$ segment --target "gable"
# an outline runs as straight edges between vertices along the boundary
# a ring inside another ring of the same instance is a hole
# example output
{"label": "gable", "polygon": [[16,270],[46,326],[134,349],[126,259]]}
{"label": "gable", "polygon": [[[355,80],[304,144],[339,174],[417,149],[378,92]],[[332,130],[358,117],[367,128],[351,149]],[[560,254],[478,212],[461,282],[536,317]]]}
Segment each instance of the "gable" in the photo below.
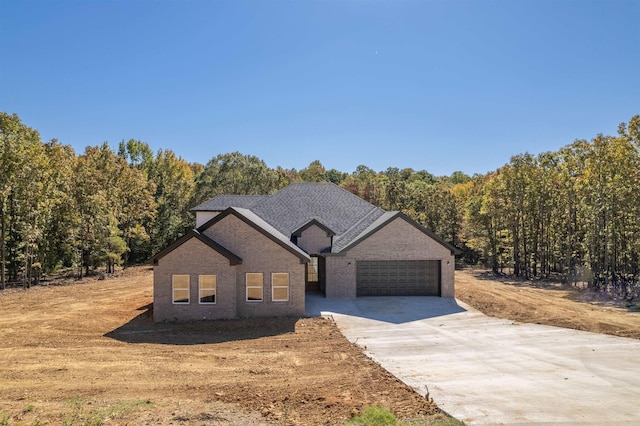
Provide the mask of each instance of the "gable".
{"label": "gable", "polygon": [[[241,255],[247,252],[248,247],[255,245],[253,240],[259,236],[278,246],[299,259],[301,263],[305,263],[309,260],[309,256],[302,250],[294,244],[284,235],[249,210],[238,208],[228,208],[200,227],[199,226],[198,231],[227,246]],[[253,233],[247,231],[252,229]]]}
{"label": "gable", "polygon": [[193,245],[194,241],[199,241],[199,250],[207,249],[207,248],[212,250],[228,260],[230,265],[242,264],[242,259],[234,253],[224,247],[207,236],[200,233],[196,230],[193,230],[181,237],[151,258],[154,264],[158,264],[160,259],[178,250],[183,249],[185,245]]}
{"label": "gable", "polygon": [[302,225],[313,219],[321,223],[337,235],[344,233],[373,211],[382,214],[383,210],[340,187],[332,183],[295,183],[284,188],[254,206],[250,209],[271,224],[283,234],[290,236]]}
{"label": "gable", "polygon": [[291,235],[295,237],[299,237],[308,229],[312,227],[316,227],[320,229],[326,233],[326,236],[331,237],[335,235],[335,232],[314,218],[303,225],[299,228],[293,231]]}
{"label": "gable", "polygon": [[427,249],[432,253],[440,253],[444,255],[453,255],[459,253],[456,248],[442,240],[436,235],[408,217],[400,212],[387,212],[373,223],[345,246],[341,247],[338,253],[342,253],[353,250],[359,245],[375,239],[378,247],[381,252],[400,249],[411,249],[419,247],[423,249]]}
{"label": "gable", "polygon": [[317,254],[330,252],[332,246],[333,234],[329,229],[315,221],[311,221],[306,225],[295,232],[292,237],[292,241],[309,254]]}
{"label": "gable", "polygon": [[368,217],[374,218],[382,214],[383,210],[340,187],[332,183],[297,183],[291,184],[271,195],[255,196],[223,195],[217,196],[193,208],[197,213],[223,211],[230,207],[248,209],[288,238],[297,230],[312,220],[316,220],[336,235],[343,234],[361,222],[363,218]]}

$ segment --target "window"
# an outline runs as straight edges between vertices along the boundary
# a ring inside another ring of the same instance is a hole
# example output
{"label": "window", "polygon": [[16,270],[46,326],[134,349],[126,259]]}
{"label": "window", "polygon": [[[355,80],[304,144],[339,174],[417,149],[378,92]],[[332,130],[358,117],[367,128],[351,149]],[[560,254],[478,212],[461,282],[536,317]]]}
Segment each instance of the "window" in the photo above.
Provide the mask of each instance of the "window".
{"label": "window", "polygon": [[217,282],[216,275],[199,275],[199,304],[216,304],[216,288]]}
{"label": "window", "polygon": [[263,273],[246,273],[246,291],[247,301],[251,301],[258,302],[263,300]]}
{"label": "window", "polygon": [[272,273],[272,301],[289,301],[289,273]]}
{"label": "window", "polygon": [[318,257],[314,256],[311,256],[311,260],[307,264],[307,282],[318,282]]}
{"label": "window", "polygon": [[173,299],[173,304],[190,304],[190,275],[172,275]]}

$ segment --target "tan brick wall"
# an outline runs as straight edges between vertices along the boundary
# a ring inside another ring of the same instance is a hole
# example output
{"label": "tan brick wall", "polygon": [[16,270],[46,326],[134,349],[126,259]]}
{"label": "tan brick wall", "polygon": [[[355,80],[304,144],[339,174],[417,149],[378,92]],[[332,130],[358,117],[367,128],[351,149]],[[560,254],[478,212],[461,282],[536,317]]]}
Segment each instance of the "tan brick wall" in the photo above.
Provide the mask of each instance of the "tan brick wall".
{"label": "tan brick wall", "polygon": [[315,225],[314,224],[301,233],[301,236],[297,240],[297,245],[310,254],[319,254],[325,249],[331,246],[331,237],[327,236],[327,232]]}
{"label": "tan brick wall", "polygon": [[355,262],[354,258],[345,256],[326,256],[326,279],[325,296],[328,298],[356,298],[356,275]]}
{"label": "tan brick wall", "polygon": [[[229,318],[236,318],[236,278],[235,267],[229,264],[229,260],[197,239],[192,238],[159,260],[158,265],[154,266],[154,304],[153,313],[155,321],[172,320],[195,320]],[[198,278],[199,274],[211,274],[217,276],[216,304],[199,304]],[[172,285],[172,278],[173,274],[190,276],[190,303],[186,305],[173,304]]]}
{"label": "tan brick wall", "polygon": [[448,249],[421,232],[401,218],[396,219],[347,252],[344,256],[327,256],[327,281],[326,296],[356,298],[356,260],[441,260],[441,296],[446,297],[454,297],[454,257]]}
{"label": "tan brick wall", "polygon": [[[236,289],[237,313],[239,317],[282,316],[300,316],[305,314],[305,264],[300,262],[299,258],[233,215],[229,215],[208,229],[204,233],[243,259],[242,265],[236,265]],[[289,272],[289,302],[272,301],[271,272]],[[246,288],[245,273],[264,273],[263,294],[263,302],[246,302]]]}

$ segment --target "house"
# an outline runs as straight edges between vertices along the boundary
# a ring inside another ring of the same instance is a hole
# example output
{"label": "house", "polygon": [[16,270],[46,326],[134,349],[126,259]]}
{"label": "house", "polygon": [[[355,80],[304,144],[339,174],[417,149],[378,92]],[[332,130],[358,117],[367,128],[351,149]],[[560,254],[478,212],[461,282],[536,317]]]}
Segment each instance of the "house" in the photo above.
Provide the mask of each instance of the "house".
{"label": "house", "polygon": [[306,292],[319,292],[328,298],[353,298],[364,296],[408,295],[454,297],[454,256],[456,249],[402,213],[382,210],[332,183],[294,183],[271,195],[250,196],[228,195],[217,196],[194,208],[197,227],[154,256],[154,320],[187,320],[271,316],[304,316]]}

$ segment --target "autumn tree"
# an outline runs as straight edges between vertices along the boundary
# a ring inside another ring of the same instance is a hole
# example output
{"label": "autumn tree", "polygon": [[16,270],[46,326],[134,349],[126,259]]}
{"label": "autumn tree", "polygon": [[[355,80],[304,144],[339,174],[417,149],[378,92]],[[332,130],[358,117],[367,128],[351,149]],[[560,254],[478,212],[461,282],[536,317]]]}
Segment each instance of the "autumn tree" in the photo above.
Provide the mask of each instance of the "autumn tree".
{"label": "autumn tree", "polygon": [[269,167],[257,157],[249,155],[244,155],[238,152],[221,154],[210,160],[204,167],[203,171],[197,176],[196,181],[194,204],[199,204],[216,195],[229,194],[249,195],[270,194],[278,188],[279,177],[277,172]]}
{"label": "autumn tree", "polygon": [[314,160],[305,168],[299,171],[298,175],[301,181],[306,182],[328,182],[329,180],[325,168],[319,160]]}

